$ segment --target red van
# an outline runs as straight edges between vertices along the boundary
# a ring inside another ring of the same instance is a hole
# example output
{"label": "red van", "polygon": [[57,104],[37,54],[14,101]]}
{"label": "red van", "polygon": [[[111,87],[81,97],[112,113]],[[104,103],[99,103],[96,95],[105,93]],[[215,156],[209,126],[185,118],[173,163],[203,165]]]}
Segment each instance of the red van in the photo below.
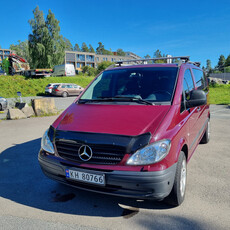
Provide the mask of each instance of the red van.
{"label": "red van", "polygon": [[[120,62],[117,67],[107,69],[98,75],[84,91],[56,120],[45,133],[42,138],[41,149],[38,157],[41,168],[45,175],[52,179],[77,188],[108,194],[143,199],[153,199],[162,200],[166,198],[172,205],[179,206],[183,201],[185,196],[186,184],[187,165],[199,142],[208,143],[210,136],[210,113],[208,99],[208,84],[204,74],[198,63],[189,62],[189,57],[170,57],[170,59],[181,59],[175,64],[142,64],[122,66]],[[139,62],[147,60],[135,60]]]}

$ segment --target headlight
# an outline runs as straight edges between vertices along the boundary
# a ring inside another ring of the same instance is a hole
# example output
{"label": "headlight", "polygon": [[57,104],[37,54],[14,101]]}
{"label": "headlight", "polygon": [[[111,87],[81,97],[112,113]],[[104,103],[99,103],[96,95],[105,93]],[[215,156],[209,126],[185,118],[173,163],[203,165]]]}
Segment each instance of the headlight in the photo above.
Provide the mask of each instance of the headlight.
{"label": "headlight", "polygon": [[50,154],[54,154],[54,148],[52,142],[51,142],[49,137],[48,134],[49,129],[47,130],[46,130],[42,138],[41,144],[41,148],[47,152],[52,153]]}
{"label": "headlight", "polygon": [[128,159],[127,164],[130,165],[147,165],[159,162],[160,161],[164,158],[166,157],[169,152],[171,145],[171,141],[167,139],[166,139],[148,145],[143,148],[138,150]]}

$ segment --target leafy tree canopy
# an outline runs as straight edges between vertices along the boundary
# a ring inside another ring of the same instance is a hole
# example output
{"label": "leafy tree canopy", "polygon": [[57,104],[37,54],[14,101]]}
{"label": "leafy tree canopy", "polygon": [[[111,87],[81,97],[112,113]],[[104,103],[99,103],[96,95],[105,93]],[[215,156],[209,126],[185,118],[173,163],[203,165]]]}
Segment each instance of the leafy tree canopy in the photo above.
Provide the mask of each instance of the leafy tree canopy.
{"label": "leafy tree canopy", "polygon": [[31,64],[31,60],[29,50],[28,40],[23,41],[23,42],[19,40],[18,39],[18,44],[15,45],[13,44],[10,45],[10,49],[16,53],[18,55],[23,58],[30,64]]}
{"label": "leafy tree canopy", "polygon": [[32,68],[53,68],[53,66],[58,65],[63,63],[64,59],[65,42],[63,38],[60,34],[60,30],[59,21],[56,19],[54,14],[49,9],[49,11],[45,21],[44,17],[43,12],[39,10],[38,5],[33,11],[34,18],[28,21],[31,27],[32,32],[29,36],[28,45],[29,43],[29,51],[31,58],[31,64]]}
{"label": "leafy tree canopy", "polygon": [[70,39],[64,38],[65,48],[66,51],[73,51],[73,46],[69,40]]}
{"label": "leafy tree canopy", "polygon": [[123,51],[124,50],[120,48],[118,49],[117,50],[117,55],[120,56],[125,56],[127,54]]}
{"label": "leafy tree canopy", "polygon": [[76,43],[74,47],[74,51],[79,51],[80,53],[81,50],[78,44]]}
{"label": "leafy tree canopy", "polygon": [[91,44],[89,44],[89,52],[94,53],[95,53],[95,51]]}
{"label": "leafy tree canopy", "polygon": [[87,46],[85,42],[82,43],[81,51],[84,52],[89,52],[89,48]]}

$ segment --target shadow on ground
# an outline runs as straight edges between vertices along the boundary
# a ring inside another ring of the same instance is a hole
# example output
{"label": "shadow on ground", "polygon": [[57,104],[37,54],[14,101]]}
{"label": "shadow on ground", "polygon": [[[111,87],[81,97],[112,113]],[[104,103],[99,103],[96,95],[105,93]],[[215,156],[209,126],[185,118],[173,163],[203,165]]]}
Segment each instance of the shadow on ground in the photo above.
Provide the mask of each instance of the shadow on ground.
{"label": "shadow on ground", "polygon": [[[60,184],[45,177],[42,172],[38,163],[37,156],[40,146],[41,139],[38,139],[17,145],[7,149],[0,154],[0,196],[20,204],[47,211],[57,212],[76,215],[111,217],[118,217],[122,216],[124,219],[128,219],[138,214],[140,209],[155,210],[169,209],[172,208],[162,202],[144,201],[139,201],[131,199],[116,197],[93,193],[77,189]],[[184,218],[175,216],[165,217],[164,218],[165,223],[174,219],[176,220],[180,227],[187,226],[188,229],[203,229],[194,221],[188,220]],[[161,221],[163,217],[153,214],[156,220],[154,220],[155,224],[162,225]],[[153,221],[151,217],[148,221]],[[189,226],[194,226],[190,228],[188,228]]]}

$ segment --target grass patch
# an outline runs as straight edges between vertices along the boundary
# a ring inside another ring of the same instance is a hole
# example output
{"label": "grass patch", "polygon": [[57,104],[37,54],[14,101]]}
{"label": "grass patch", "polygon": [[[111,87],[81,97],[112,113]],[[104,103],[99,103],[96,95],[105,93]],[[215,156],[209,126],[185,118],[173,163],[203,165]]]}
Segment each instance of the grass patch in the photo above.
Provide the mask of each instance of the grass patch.
{"label": "grass patch", "polygon": [[216,84],[212,86],[210,86],[210,104],[230,104],[230,84],[226,85],[220,85]]}
{"label": "grass patch", "polygon": [[7,98],[13,98],[17,97],[17,93],[19,90],[22,94],[22,97],[33,96],[44,95],[45,91],[45,87],[50,83],[74,83],[79,85],[83,87],[85,87],[92,81],[94,77],[83,76],[83,75],[78,76],[78,75],[71,77],[54,77],[42,78],[34,79],[30,78],[28,79],[23,76],[16,75],[14,76],[0,76],[0,96]]}

